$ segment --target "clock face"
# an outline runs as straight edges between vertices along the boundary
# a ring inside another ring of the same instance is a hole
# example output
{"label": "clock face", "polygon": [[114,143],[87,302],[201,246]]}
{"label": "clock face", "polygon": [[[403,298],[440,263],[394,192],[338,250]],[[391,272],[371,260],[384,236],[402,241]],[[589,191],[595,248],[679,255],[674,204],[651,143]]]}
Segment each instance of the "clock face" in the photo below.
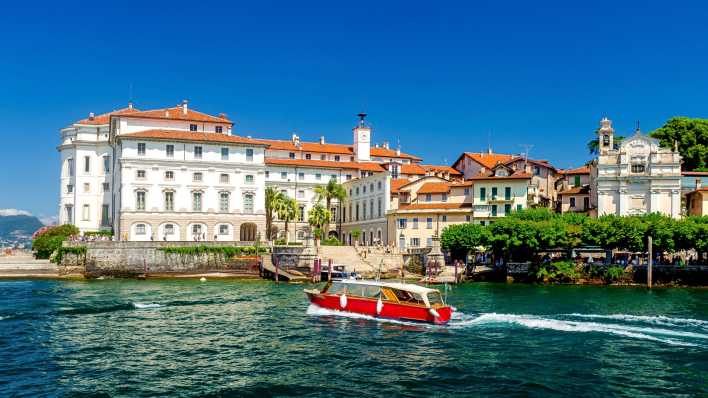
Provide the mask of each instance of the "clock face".
{"label": "clock face", "polygon": [[361,131],[359,135],[360,141],[367,141],[369,140],[369,136],[368,132]]}

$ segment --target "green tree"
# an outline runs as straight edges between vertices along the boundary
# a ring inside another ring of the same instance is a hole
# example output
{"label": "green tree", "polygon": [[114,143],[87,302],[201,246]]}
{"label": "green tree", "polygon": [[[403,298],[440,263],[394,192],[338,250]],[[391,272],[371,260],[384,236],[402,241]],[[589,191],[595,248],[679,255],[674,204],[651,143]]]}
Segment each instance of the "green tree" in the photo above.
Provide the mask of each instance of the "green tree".
{"label": "green tree", "polygon": [[277,206],[276,211],[278,218],[284,222],[285,239],[285,243],[288,244],[289,240],[289,223],[294,220],[297,215],[298,208],[296,199],[286,197],[284,196],[281,200],[277,202]]}
{"label": "green tree", "polygon": [[55,251],[61,247],[63,242],[70,236],[79,234],[78,228],[73,225],[65,224],[60,226],[50,227],[35,236],[32,243],[32,247],[36,258],[43,259],[48,259]]}
{"label": "green tree", "polygon": [[[323,200],[325,201],[326,207],[327,210],[331,209],[331,204],[332,200],[337,200],[340,205],[339,208],[341,213],[341,205],[347,196],[346,191],[342,185],[337,183],[335,179],[331,179],[326,185],[322,185],[315,187],[314,191],[316,195],[316,200],[319,202]],[[329,232],[329,220],[324,227],[325,231]]]}
{"label": "green tree", "polygon": [[265,191],[265,199],[266,233],[267,240],[273,239],[272,232],[272,226],[274,215],[276,214],[281,202],[285,199],[285,195],[273,187],[267,187]]}
{"label": "green tree", "polygon": [[479,246],[486,247],[489,243],[489,230],[484,226],[477,224],[466,223],[464,224],[457,224],[448,226],[443,229],[440,239],[443,248],[450,251],[454,258],[458,259],[463,258],[469,253],[477,250]]}
{"label": "green tree", "polygon": [[708,119],[702,119],[683,117],[675,117],[668,120],[665,125],[651,132],[650,136],[659,140],[662,146],[673,148],[677,142],[679,152],[683,158],[682,168],[685,170],[699,170],[708,171]]}
{"label": "green tree", "polygon": [[[591,140],[587,143],[587,149],[591,155],[597,155],[599,152],[599,144],[598,129],[595,132],[595,138]],[[625,137],[617,135],[615,135],[613,139],[613,145],[619,146],[621,143]]]}
{"label": "green tree", "polygon": [[321,239],[325,238],[326,231],[325,226],[330,222],[331,216],[331,212],[319,203],[317,203],[309,212],[308,218],[308,222],[310,226],[312,226],[316,233]]}

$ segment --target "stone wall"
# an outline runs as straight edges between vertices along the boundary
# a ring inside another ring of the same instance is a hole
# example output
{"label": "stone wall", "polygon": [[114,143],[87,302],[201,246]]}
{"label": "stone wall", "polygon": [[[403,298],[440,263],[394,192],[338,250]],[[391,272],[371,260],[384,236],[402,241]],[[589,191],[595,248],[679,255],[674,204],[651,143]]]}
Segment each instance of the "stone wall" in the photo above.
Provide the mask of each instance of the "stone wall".
{"label": "stone wall", "polygon": [[277,263],[279,268],[286,270],[291,269],[309,272],[312,268],[314,260],[316,256],[314,248],[305,246],[273,246],[272,260],[274,265]]}
{"label": "stone wall", "polygon": [[133,277],[145,274],[161,275],[178,274],[195,274],[211,272],[220,272],[256,276],[260,275],[257,260],[254,256],[246,256],[229,258],[220,253],[206,253],[193,255],[163,252],[160,248],[171,247],[190,247],[198,245],[213,246],[245,246],[240,242],[201,242],[197,244],[193,242],[156,242],[98,241],[96,242],[66,242],[65,246],[86,246],[87,250],[85,256],[69,254],[65,255],[59,268],[67,271],[83,267],[83,273],[86,277],[93,278],[101,276],[128,277]]}

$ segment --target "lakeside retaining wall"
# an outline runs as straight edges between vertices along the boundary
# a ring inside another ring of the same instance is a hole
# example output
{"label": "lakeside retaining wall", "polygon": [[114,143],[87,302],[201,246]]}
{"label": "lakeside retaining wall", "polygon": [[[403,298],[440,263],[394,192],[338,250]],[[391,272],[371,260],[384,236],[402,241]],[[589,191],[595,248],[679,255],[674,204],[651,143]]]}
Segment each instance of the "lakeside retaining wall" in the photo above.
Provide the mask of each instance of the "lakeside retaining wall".
{"label": "lakeside retaining wall", "polygon": [[302,272],[309,272],[312,268],[314,260],[316,256],[314,248],[303,246],[273,246],[272,258],[273,264],[277,263],[280,268],[285,270],[292,269]]}
{"label": "lakeside retaining wall", "polygon": [[249,276],[259,276],[259,269],[257,259],[253,256],[230,257],[219,253],[186,254],[176,253],[167,253],[159,249],[169,247],[190,247],[199,246],[224,247],[250,246],[252,242],[157,242],[98,241],[94,242],[65,242],[64,246],[71,247],[86,246],[86,253],[77,255],[70,253],[65,254],[59,267],[62,274],[75,273],[80,273],[89,278],[94,278],[102,276],[125,277],[134,277],[146,274],[194,274],[210,272],[221,272]]}

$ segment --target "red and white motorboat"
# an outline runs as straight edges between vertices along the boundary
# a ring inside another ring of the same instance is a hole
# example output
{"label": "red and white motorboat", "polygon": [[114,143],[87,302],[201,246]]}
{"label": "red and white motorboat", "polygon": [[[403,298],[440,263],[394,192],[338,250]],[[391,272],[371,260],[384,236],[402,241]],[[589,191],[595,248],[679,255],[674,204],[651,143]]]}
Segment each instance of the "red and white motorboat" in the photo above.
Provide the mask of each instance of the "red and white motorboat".
{"label": "red and white motorboat", "polygon": [[450,320],[453,309],[445,303],[439,291],[413,284],[395,283],[364,280],[335,280],[328,283],[323,290],[309,289],[304,290],[311,303],[326,309],[368,315],[373,317],[439,324],[445,324]]}

